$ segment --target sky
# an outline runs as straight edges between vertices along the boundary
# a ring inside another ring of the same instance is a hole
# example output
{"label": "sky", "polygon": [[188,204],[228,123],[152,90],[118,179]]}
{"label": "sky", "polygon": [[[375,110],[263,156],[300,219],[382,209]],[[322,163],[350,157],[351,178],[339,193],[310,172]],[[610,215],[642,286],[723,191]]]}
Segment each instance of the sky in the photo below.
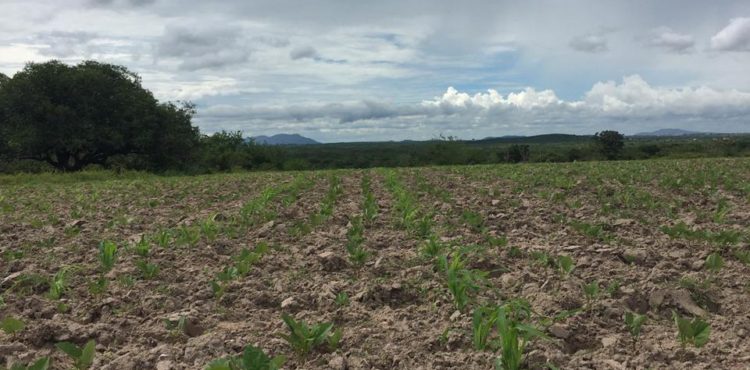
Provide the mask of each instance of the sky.
{"label": "sky", "polygon": [[569,0],[563,1],[443,0],[296,0],[0,0],[0,72],[11,76],[29,63],[55,59],[72,64],[89,59],[122,65],[142,76],[143,85],[162,101],[190,100],[198,106],[194,121],[204,133],[241,130],[247,136],[295,132],[322,142],[432,139],[442,135],[470,139],[508,135],[530,135],[548,133],[592,134],[609,128],[628,134],[665,128],[720,132],[750,132],[750,0]]}

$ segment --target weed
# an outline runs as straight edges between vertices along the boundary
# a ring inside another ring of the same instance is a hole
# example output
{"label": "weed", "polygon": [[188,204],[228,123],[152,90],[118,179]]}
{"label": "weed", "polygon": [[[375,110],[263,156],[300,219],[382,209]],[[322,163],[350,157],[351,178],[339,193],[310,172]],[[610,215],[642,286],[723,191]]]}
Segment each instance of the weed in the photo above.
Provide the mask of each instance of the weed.
{"label": "weed", "polygon": [[95,352],[95,344],[94,340],[90,340],[81,348],[70,342],[60,342],[56,344],[56,347],[73,359],[75,368],[81,370],[89,369],[93,363]]}
{"label": "weed", "polygon": [[483,231],[484,227],[484,220],[481,214],[468,210],[464,210],[461,215],[462,221],[468,226],[475,231],[479,232]]}
{"label": "weed", "polygon": [[611,297],[614,298],[619,294],[621,286],[621,283],[619,279],[614,279],[607,285],[606,290],[607,294]]}
{"label": "weed", "polygon": [[244,350],[242,356],[235,357],[231,357],[215,360],[207,365],[206,370],[279,370],[286,360],[284,356],[278,356],[271,358],[260,349],[248,344]]}
{"label": "weed", "polygon": [[561,274],[563,278],[567,278],[573,270],[575,266],[573,259],[569,256],[565,255],[559,255],[557,259],[556,263]]}

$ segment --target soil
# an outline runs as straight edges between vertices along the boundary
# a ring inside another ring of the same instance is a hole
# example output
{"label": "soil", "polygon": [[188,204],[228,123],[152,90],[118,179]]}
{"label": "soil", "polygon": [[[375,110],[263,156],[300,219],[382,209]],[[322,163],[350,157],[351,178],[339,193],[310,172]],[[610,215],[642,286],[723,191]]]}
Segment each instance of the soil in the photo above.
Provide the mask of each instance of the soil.
{"label": "soil", "polygon": [[[535,312],[529,320],[548,335],[527,343],[525,368],[598,369],[748,369],[750,364],[750,267],[734,256],[735,251],[750,251],[750,159],[706,160],[397,169],[398,180],[416,197],[421,213],[431,215],[435,236],[454,251],[464,251],[468,267],[486,272],[483,288],[473,294],[469,308],[457,312],[442,273],[420,250],[426,240],[400,226],[395,197],[386,187],[386,169],[295,173],[262,173],[7,185],[0,186],[0,317],[20,318],[27,327],[13,336],[0,331],[0,367],[49,355],[55,369],[71,368],[72,361],[54,346],[64,340],[80,345],[96,340],[95,369],[202,369],[213,359],[240,354],[246,345],[255,345],[270,355],[285,355],[287,369],[492,369],[499,353],[472,348],[472,309],[481,304],[502,304],[512,299],[526,299]],[[338,349],[320,348],[299,357],[281,336],[288,331],[281,318],[284,313],[309,323],[330,322],[344,333]],[[379,215],[365,226],[363,246],[371,255],[362,267],[350,263],[345,246],[354,216],[361,215],[364,199],[360,181],[370,175]],[[225,294],[217,299],[209,283],[243,251],[265,243],[271,247],[246,275],[227,282]],[[271,212],[245,226],[236,226],[243,205],[261,196],[266,188],[286,189],[300,176],[310,179],[296,197],[277,196],[267,203]],[[702,348],[681,347],[672,314],[704,318],[711,326],[710,340]],[[214,240],[203,235],[192,244],[181,244],[174,237],[162,248],[152,240],[161,231],[195,228],[209,218],[222,227]],[[726,243],[701,237],[672,237],[664,230],[682,222],[692,230],[737,232],[739,239]],[[135,265],[141,258],[132,246],[144,235],[152,238],[149,262],[159,266],[158,275],[145,279]],[[339,176],[343,192],[335,200],[333,214],[318,224],[310,223],[324,202],[332,176]],[[113,270],[103,273],[98,258],[100,241],[112,240],[120,247]],[[633,341],[622,319],[627,311],[648,315],[639,341]],[[61,269],[67,270],[66,289],[58,300],[48,296],[50,280]],[[576,266],[568,275],[537,257],[545,254],[553,260],[560,255],[571,256]],[[704,268],[707,255],[720,252],[725,265],[715,273]],[[587,301],[580,287],[596,280],[601,290],[595,299]],[[110,282],[104,294],[94,294],[88,286],[101,277]],[[479,214],[482,225],[472,225],[466,217]],[[335,302],[342,292],[350,298],[345,305]],[[598,233],[583,230],[581,224],[598,227]],[[702,184],[690,179],[705,171]],[[182,318],[185,325],[176,329],[171,325]]]}

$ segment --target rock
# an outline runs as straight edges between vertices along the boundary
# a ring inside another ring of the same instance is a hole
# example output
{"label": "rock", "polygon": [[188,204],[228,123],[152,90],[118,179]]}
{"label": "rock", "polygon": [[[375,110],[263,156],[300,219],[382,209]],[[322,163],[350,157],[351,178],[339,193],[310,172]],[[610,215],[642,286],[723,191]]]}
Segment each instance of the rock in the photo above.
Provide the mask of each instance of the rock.
{"label": "rock", "polygon": [[493,199],[492,201],[491,199],[491,205],[493,206],[497,206],[500,202],[501,201],[497,199]]}
{"label": "rock", "polygon": [[611,347],[617,344],[618,340],[618,336],[614,335],[610,335],[612,336],[608,336],[601,339],[602,346],[605,348]]}
{"label": "rock", "polygon": [[328,365],[330,369],[339,370],[343,370],[347,368],[346,359],[342,356],[334,356],[329,360]]}
{"label": "rock", "polygon": [[262,237],[267,235],[269,232],[273,227],[275,223],[272,219],[271,221],[270,221],[266,223],[262,226],[260,228],[258,231],[258,235]]}
{"label": "rock", "polygon": [[164,361],[159,361],[156,365],[156,370],[171,370],[174,368],[172,362],[168,360],[162,360]]}
{"label": "rock", "polygon": [[293,297],[291,297],[284,299],[281,303],[281,308],[287,308],[292,306],[296,303]]}
{"label": "rock", "polygon": [[741,328],[737,330],[737,336],[741,338],[745,338],[747,335],[747,330],[743,329],[745,328]]}
{"label": "rock", "polygon": [[705,263],[704,260],[701,259],[693,261],[690,265],[690,268],[695,271],[701,271]]}
{"label": "rock", "polygon": [[458,310],[456,310],[450,317],[450,321],[455,321],[461,316],[461,312]]}
{"label": "rock", "polygon": [[634,223],[634,221],[635,220],[631,219],[619,218],[621,219],[616,219],[613,223],[614,226],[621,226],[630,225]]}
{"label": "rock", "polygon": [[655,309],[665,305],[673,306],[693,315],[703,317],[707,315],[707,312],[695,303],[687,290],[682,289],[676,290],[662,289],[654,290],[649,297],[649,306]]}
{"label": "rock", "polygon": [[629,263],[633,263],[637,265],[643,265],[645,261],[647,261],[649,256],[648,251],[644,249],[640,248],[626,248],[622,254],[622,258]]}
{"label": "rock", "polygon": [[571,334],[567,327],[561,324],[555,323],[557,324],[554,324],[548,328],[549,333],[553,336],[560,339],[567,339],[570,335]]}
{"label": "rock", "polygon": [[626,368],[625,366],[613,360],[609,359],[601,361],[609,366],[607,367],[611,369],[621,370],[625,370]]}

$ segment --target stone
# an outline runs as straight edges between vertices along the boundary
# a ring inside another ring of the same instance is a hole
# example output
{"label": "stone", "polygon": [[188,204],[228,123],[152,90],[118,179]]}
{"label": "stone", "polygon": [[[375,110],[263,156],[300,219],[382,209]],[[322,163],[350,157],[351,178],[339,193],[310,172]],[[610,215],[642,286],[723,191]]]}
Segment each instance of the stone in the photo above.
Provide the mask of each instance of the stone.
{"label": "stone", "polygon": [[174,368],[173,365],[172,361],[166,360],[161,361],[157,362],[156,366],[156,370],[171,370]]}
{"label": "stone", "polygon": [[281,303],[281,308],[287,308],[292,306],[296,303],[293,297],[291,297],[284,299]]}
{"label": "stone", "polygon": [[564,325],[557,323],[555,324],[554,324],[548,328],[549,333],[553,336],[560,339],[567,339],[571,334],[567,327]]}
{"label": "stone", "polygon": [[611,347],[617,344],[618,340],[618,337],[614,335],[610,336],[607,336],[601,339],[602,346],[605,348]]}

